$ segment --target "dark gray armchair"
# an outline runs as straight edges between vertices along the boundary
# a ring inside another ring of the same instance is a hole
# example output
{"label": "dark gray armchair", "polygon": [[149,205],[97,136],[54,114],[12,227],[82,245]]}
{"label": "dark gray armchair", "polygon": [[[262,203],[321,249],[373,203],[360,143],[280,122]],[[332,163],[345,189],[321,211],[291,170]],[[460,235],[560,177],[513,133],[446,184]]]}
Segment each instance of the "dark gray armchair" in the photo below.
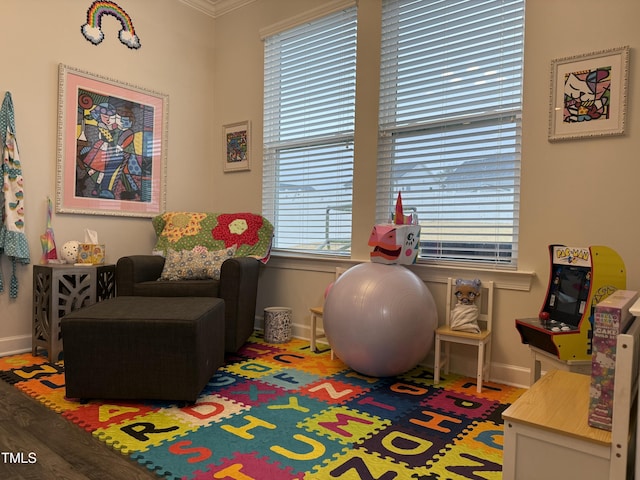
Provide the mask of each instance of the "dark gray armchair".
{"label": "dark gray armchair", "polygon": [[116,268],[116,286],[117,296],[182,297],[215,297],[223,299],[225,303],[225,351],[229,353],[236,352],[247,340],[254,330],[255,313],[260,262],[252,257],[236,257],[228,259],[222,264],[219,280],[208,279],[204,280],[160,280],[165,260],[164,257],[153,255],[134,255],[119,258]]}

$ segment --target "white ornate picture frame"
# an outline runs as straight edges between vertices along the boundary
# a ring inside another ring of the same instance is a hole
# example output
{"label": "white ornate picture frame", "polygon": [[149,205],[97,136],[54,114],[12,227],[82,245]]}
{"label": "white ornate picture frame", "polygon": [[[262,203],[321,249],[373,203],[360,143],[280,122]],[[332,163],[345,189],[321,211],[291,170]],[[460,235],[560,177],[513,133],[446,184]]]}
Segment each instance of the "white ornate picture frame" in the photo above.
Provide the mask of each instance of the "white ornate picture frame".
{"label": "white ornate picture frame", "polygon": [[624,134],[626,117],[629,62],[629,46],[617,48],[553,60],[551,64],[551,87],[549,133],[549,141],[553,141]]}

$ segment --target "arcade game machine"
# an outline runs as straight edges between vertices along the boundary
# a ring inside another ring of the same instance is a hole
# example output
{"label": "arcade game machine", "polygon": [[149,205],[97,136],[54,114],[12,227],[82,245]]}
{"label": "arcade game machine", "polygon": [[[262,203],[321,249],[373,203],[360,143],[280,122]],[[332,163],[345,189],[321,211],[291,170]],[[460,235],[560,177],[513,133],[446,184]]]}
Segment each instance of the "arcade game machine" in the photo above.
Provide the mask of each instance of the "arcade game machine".
{"label": "arcade game machine", "polygon": [[516,327],[524,344],[529,344],[556,356],[561,360],[591,360],[592,352],[593,313],[595,305],[617,290],[626,288],[626,273],[623,261],[615,251],[604,246],[581,247],[577,248],[560,245],[550,245],[549,250],[551,263],[549,283],[545,301],[537,318],[516,319]]}

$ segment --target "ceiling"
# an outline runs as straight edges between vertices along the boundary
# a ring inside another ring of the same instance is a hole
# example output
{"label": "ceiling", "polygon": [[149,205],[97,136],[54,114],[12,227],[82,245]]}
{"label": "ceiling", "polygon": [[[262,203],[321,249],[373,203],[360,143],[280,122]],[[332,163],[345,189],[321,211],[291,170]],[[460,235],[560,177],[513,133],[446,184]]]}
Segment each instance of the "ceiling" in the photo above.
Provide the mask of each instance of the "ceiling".
{"label": "ceiling", "polygon": [[236,9],[254,2],[258,0],[179,0],[183,3],[193,8],[214,18],[219,17]]}

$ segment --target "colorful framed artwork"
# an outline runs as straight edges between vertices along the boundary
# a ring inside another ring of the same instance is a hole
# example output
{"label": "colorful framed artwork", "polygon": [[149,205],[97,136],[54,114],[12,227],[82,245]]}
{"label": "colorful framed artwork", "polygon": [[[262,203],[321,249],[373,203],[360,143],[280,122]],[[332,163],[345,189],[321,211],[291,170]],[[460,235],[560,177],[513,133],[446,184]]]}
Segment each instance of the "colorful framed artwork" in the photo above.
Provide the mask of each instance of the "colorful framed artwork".
{"label": "colorful framed artwork", "polygon": [[224,172],[241,171],[245,171],[250,170],[250,158],[251,154],[250,143],[250,121],[246,121],[223,126],[223,146]]}
{"label": "colorful framed artwork", "polygon": [[60,213],[152,217],[165,210],[166,196],[166,166],[168,122],[168,96],[163,94],[59,64],[59,92],[56,211]]}
{"label": "colorful framed artwork", "polygon": [[629,61],[629,46],[622,47],[553,60],[551,67],[551,88],[549,134],[549,141],[553,141],[613,135],[622,135],[625,131]]}

